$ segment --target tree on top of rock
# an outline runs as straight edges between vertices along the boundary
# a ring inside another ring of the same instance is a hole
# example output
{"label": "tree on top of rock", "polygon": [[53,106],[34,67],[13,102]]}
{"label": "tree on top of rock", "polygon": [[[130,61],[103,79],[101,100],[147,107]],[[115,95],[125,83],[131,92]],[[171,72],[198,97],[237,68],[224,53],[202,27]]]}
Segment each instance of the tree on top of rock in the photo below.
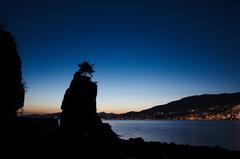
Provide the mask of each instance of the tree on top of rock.
{"label": "tree on top of rock", "polygon": [[94,64],[90,64],[88,61],[84,61],[80,64],[78,64],[79,68],[79,71],[78,71],[81,75],[85,76],[89,76],[92,77],[92,75],[95,71],[93,68]]}

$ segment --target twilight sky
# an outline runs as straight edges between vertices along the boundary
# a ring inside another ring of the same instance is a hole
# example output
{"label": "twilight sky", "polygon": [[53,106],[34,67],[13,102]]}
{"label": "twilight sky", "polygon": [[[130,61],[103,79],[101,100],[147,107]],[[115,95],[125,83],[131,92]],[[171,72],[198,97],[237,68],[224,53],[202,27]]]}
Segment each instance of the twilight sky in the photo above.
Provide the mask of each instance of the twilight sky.
{"label": "twilight sky", "polygon": [[240,1],[234,0],[160,0],[156,1],[150,0],[94,0],[88,0],[84,1],[76,0],[0,0],[0,21],[6,29],[13,33],[16,39],[23,66],[23,75],[28,87],[26,94],[25,107],[26,111],[48,112],[59,111],[65,90],[68,88],[74,72],[78,69],[77,64],[86,59],[95,64],[96,72],[93,79],[98,82],[98,90],[97,107],[98,111],[102,111],[119,113],[134,110],[140,110],[179,99],[186,96],[207,93],[235,92],[240,91],[240,44]]}

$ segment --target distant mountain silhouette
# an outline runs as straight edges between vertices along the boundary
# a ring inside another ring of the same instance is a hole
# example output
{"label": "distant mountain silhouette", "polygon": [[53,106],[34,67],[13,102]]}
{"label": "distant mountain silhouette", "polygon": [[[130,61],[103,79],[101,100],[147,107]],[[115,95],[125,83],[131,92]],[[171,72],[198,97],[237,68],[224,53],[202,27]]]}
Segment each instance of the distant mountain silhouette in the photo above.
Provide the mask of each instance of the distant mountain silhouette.
{"label": "distant mountain silhouette", "polygon": [[117,135],[111,130],[111,126],[109,124],[103,123],[96,113],[96,104],[97,88],[97,84],[91,80],[92,74],[94,72],[93,65],[89,64],[89,63],[85,61],[79,65],[80,69],[75,73],[72,81],[71,82],[70,87],[66,90],[62,104],[61,108],[62,110],[60,126],[65,138],[73,138],[71,137],[78,138],[90,139],[105,140],[112,140],[117,139]]}
{"label": "distant mountain silhouette", "polygon": [[15,131],[16,119],[17,115],[16,112],[18,109],[23,107],[24,103],[24,86],[22,82],[21,61],[17,51],[17,47],[14,38],[11,33],[7,31],[0,28],[0,52],[1,60],[0,64],[1,74],[1,91],[0,100],[1,102],[0,107],[0,111],[1,139],[8,142],[13,140],[13,138]]}
{"label": "distant mountain silhouette", "polygon": [[177,111],[179,112],[191,110],[196,109],[203,109],[208,108],[214,106],[220,106],[233,105],[240,104],[240,92],[236,93],[232,93],[214,94],[207,94],[192,96],[183,98],[177,101],[174,101],[164,105],[156,106],[146,110],[141,111],[141,113],[145,113],[160,112],[173,112]]}
{"label": "distant mountain silhouette", "polygon": [[240,92],[236,93],[232,93],[214,94],[206,94],[187,97],[181,99],[176,101],[171,102],[167,104],[152,107],[152,108],[144,110],[137,112],[129,112],[121,114],[106,114],[102,113],[99,115],[103,118],[112,118],[131,119],[138,119],[157,116],[156,115],[156,114],[161,115],[161,114],[178,113],[183,114],[187,112],[196,111],[200,112],[203,111],[207,111],[208,108],[216,107],[220,108],[229,107],[235,106],[240,104]]}

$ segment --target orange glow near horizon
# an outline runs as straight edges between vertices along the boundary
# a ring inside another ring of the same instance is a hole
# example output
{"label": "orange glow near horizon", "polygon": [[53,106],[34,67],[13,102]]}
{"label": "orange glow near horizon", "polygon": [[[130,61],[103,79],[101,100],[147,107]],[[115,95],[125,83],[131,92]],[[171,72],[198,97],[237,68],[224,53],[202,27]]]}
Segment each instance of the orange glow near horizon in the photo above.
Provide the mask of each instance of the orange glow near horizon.
{"label": "orange glow near horizon", "polygon": [[62,109],[53,107],[45,106],[39,106],[27,105],[23,107],[24,112],[22,113],[27,114],[49,114],[54,113],[61,112],[61,110]]}
{"label": "orange glow near horizon", "polygon": [[[22,112],[26,115],[27,114],[48,114],[60,112],[63,111],[59,108],[47,106],[41,106],[31,105],[27,105],[23,107],[24,112]],[[136,108],[132,107],[130,107],[123,109],[125,108],[117,107],[111,107],[97,106],[97,112],[101,112],[112,113],[118,114],[125,113],[131,111],[138,111],[142,110],[140,106],[140,108],[134,107]]]}
{"label": "orange glow near horizon", "polygon": [[[133,111],[139,111],[151,108],[151,107],[162,104],[165,104],[171,101],[178,99],[182,98],[181,97],[171,98],[165,97],[158,98],[150,97],[146,98],[145,96],[144,100],[140,100],[144,98],[142,97],[140,98],[136,97],[120,98],[117,97],[104,99],[104,96],[99,95],[97,99],[97,112],[102,112],[119,114],[128,112]],[[49,114],[54,113],[61,112],[61,103],[57,101],[52,101],[48,100],[42,101],[30,99],[27,95],[28,99],[25,103],[24,110],[24,114]]]}
{"label": "orange glow near horizon", "polygon": [[[43,107],[38,107],[32,108],[32,106],[30,107],[28,106],[24,106],[23,111],[24,109],[24,114],[48,114],[60,112],[63,110],[60,109],[53,108]],[[98,112],[114,113],[117,114],[125,113],[128,112],[133,110],[128,109],[130,110],[121,110],[107,109],[105,110],[101,109],[97,109],[97,113]],[[135,110],[133,111],[138,111],[139,110]]]}

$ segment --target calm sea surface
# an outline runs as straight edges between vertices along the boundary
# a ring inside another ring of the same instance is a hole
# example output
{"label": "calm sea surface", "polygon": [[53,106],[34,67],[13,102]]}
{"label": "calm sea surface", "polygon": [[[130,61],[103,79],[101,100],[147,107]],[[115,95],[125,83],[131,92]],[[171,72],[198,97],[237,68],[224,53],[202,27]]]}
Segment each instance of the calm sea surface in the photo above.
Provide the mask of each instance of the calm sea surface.
{"label": "calm sea surface", "polygon": [[240,121],[179,121],[157,120],[153,121],[143,120],[104,120],[112,126],[112,128],[121,138],[125,139],[139,137],[143,137],[145,141],[157,141],[170,143],[171,142],[178,144],[202,145],[209,146],[220,146],[232,150],[240,150]]}

